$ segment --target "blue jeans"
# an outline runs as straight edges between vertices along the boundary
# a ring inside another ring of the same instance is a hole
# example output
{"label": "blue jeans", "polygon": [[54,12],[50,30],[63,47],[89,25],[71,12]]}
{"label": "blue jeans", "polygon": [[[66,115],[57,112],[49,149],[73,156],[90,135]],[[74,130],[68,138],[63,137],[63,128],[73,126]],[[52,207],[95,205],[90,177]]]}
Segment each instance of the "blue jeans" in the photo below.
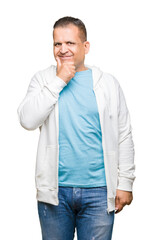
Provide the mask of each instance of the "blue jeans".
{"label": "blue jeans", "polygon": [[37,201],[38,211],[41,229],[42,235],[43,240],[74,240],[75,227],[77,231],[77,240],[111,240],[114,221],[114,215],[115,217],[114,210],[108,214],[107,209],[107,187],[95,187],[85,188],[67,187],[59,186],[59,190],[58,194],[59,200],[59,205],[57,206],[48,203]]}

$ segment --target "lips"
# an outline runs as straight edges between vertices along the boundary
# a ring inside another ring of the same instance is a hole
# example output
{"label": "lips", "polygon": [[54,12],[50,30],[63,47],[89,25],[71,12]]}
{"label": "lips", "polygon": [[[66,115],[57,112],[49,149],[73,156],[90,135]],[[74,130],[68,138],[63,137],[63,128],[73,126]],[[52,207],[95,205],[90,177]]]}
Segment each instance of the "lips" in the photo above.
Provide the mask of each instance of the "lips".
{"label": "lips", "polygon": [[58,56],[62,59],[68,59],[72,57],[72,55],[70,56]]}

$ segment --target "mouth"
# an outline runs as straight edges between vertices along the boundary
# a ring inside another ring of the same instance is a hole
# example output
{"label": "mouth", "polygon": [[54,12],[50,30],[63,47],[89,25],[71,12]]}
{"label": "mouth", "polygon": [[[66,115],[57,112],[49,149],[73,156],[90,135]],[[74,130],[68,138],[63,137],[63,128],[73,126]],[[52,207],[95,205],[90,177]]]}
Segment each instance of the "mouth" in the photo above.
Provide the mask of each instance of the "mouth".
{"label": "mouth", "polygon": [[63,60],[64,60],[72,58],[74,56],[70,55],[72,56],[58,56]]}

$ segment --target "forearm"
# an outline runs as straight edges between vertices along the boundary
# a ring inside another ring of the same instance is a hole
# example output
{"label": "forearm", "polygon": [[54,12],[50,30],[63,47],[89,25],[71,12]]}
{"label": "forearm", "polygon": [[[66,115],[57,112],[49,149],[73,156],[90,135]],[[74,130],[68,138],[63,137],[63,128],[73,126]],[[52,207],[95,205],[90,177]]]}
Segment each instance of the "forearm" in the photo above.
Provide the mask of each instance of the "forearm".
{"label": "forearm", "polygon": [[120,113],[120,117],[119,134],[119,143],[118,147],[119,149],[118,172],[118,189],[128,191],[132,191],[132,188],[133,182],[135,178],[134,171],[135,173],[134,154],[135,156],[134,145],[132,135],[132,129],[130,121],[130,118],[128,110],[125,112]]}
{"label": "forearm", "polygon": [[129,133],[125,141],[120,144],[119,147],[119,152],[118,173],[118,189],[126,191],[132,191],[132,188],[135,177],[134,172],[135,172],[134,155],[134,146],[131,133]]}
{"label": "forearm", "polygon": [[52,110],[58,99],[60,91],[66,86],[66,83],[61,79],[56,76],[50,83],[41,87],[35,75],[31,81],[26,96],[22,102],[19,106],[17,110],[20,123],[25,129],[29,130],[33,130],[37,128],[42,125]]}
{"label": "forearm", "polygon": [[118,93],[118,121],[118,189],[126,191],[132,191],[133,184],[135,177],[134,173],[135,171],[134,157],[135,153],[133,139],[132,134],[132,130],[130,116],[127,106],[124,94],[119,84],[118,85],[117,91]]}

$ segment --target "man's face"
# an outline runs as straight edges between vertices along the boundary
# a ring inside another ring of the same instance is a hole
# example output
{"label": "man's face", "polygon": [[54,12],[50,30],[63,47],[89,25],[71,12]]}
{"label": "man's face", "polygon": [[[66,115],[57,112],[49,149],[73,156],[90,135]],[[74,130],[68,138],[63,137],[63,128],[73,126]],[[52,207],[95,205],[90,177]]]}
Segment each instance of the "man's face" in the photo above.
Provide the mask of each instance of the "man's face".
{"label": "man's face", "polygon": [[70,24],[65,27],[58,27],[54,29],[53,37],[54,43],[54,54],[55,60],[57,56],[60,58],[61,62],[68,62],[66,61],[74,62],[75,68],[76,66],[76,71],[79,71],[84,70],[84,64],[85,54],[87,54],[89,50],[90,45],[88,41],[83,42],[80,37],[81,31],[80,33],[79,28],[72,24]]}

